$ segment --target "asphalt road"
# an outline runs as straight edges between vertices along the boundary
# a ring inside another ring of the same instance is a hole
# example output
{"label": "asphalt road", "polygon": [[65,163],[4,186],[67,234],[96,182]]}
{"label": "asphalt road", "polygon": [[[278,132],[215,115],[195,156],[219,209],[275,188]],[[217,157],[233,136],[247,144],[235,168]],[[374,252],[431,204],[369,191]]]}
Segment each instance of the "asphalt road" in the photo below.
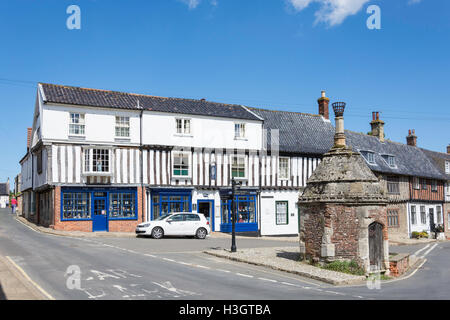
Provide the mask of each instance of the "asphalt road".
{"label": "asphalt road", "polygon": [[[181,238],[156,240],[144,238],[71,238],[39,233],[20,223],[8,211],[0,209],[0,255],[8,256],[18,265],[44,290],[56,299],[140,299],[165,300],[170,299],[219,300],[314,299],[448,299],[450,278],[447,266],[450,261],[450,243],[442,243],[428,252],[428,248],[421,253],[427,255],[428,262],[416,273],[407,280],[392,282],[382,282],[380,287],[370,289],[366,286],[336,287],[301,277],[245,264],[228,261],[202,254],[202,250],[215,247],[229,248],[229,239],[212,239],[202,240]],[[296,242],[290,242],[254,239],[239,239],[238,247],[285,246],[295,246]],[[421,249],[422,245],[412,249]]]}

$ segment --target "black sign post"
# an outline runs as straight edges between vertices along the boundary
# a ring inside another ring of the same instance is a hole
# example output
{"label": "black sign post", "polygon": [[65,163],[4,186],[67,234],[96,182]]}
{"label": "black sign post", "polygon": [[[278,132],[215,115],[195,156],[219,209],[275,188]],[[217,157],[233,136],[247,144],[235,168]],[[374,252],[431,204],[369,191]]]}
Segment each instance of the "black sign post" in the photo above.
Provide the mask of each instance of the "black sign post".
{"label": "black sign post", "polygon": [[239,183],[235,181],[234,177],[232,180],[232,195],[231,193],[232,200],[231,205],[232,203],[232,212],[231,216],[232,220],[232,238],[231,251],[232,253],[236,252],[236,246],[235,229],[236,217],[235,198],[236,188]]}

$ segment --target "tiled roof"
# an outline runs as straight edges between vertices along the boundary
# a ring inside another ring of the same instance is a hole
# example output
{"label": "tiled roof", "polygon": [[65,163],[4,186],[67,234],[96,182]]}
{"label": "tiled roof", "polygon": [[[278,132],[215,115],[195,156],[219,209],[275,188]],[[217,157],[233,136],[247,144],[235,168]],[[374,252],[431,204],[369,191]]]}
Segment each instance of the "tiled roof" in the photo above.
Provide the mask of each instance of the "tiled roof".
{"label": "tiled roof", "polygon": [[[279,150],[281,152],[304,154],[321,155],[330,150],[333,145],[335,129],[331,122],[325,120],[320,116],[295,112],[277,111],[251,108],[249,109],[264,118],[264,127],[269,131],[267,141],[267,147],[270,151],[270,132],[275,129],[279,130],[280,143]],[[347,144],[355,150],[372,151],[375,153],[375,165],[368,165],[374,171],[387,174],[395,174],[440,179],[445,179],[442,174],[435,166],[420,148],[410,146],[403,144],[390,141],[380,142],[378,138],[365,134],[353,132],[346,130]],[[391,155],[395,156],[396,164],[396,168],[391,168],[381,155]]]}
{"label": "tiled roof", "polygon": [[279,142],[280,140],[279,150],[283,152],[320,155],[325,153],[333,146],[334,128],[330,121],[326,121],[323,117],[316,115],[295,112],[277,111],[254,108],[248,108],[264,119],[264,127],[268,130],[267,139],[267,147],[270,151],[271,136],[274,136],[273,130],[279,129]]}
{"label": "tiled roof", "polygon": [[443,175],[447,177],[447,180],[450,180],[450,174],[445,173],[445,163],[446,161],[450,162],[450,154],[432,151],[430,150],[422,149],[423,152],[427,155],[437,168]]}
{"label": "tiled roof", "polygon": [[45,97],[45,102],[61,104],[67,104],[85,106],[115,108],[137,110],[137,101],[146,110],[182,114],[232,118],[248,120],[261,120],[244,107],[239,105],[219,103],[201,100],[173,98],[169,98],[112,91],[58,85],[41,83]]}
{"label": "tiled roof", "polygon": [[9,190],[7,190],[8,188],[7,183],[0,183],[0,196],[9,195]]}

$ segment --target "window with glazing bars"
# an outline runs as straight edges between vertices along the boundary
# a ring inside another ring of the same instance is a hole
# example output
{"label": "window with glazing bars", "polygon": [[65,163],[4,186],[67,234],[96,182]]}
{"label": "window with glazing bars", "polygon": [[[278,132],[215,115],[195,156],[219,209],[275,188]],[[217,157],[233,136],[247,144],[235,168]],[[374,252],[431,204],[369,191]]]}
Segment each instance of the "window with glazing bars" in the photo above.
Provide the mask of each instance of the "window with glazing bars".
{"label": "window with glazing bars", "polygon": [[135,213],[135,195],[132,193],[110,193],[109,197],[110,203],[109,214],[110,218],[134,218],[136,214]]}
{"label": "window with glazing bars", "polygon": [[70,113],[69,133],[71,135],[84,135],[85,133],[85,116],[84,114],[76,113]]}
{"label": "window with glazing bars", "polygon": [[129,137],[130,135],[130,118],[128,117],[120,116],[116,116],[116,120],[115,133],[116,137]]}
{"label": "window with glazing bars", "polygon": [[387,179],[387,185],[388,193],[391,194],[399,194],[400,192],[399,181],[399,177],[393,176],[388,176]]}
{"label": "window with glazing bars", "polygon": [[283,179],[284,180],[289,179],[289,158],[279,158],[279,179]]}
{"label": "window with glazing bars", "polygon": [[411,206],[411,223],[412,225],[416,225],[417,221],[416,210],[416,206]]}
{"label": "window with glazing bars", "polygon": [[245,178],[245,157],[237,156],[233,156],[232,159],[232,167],[231,165],[232,177],[235,178]]}
{"label": "window with glazing bars", "polygon": [[388,210],[387,214],[388,222],[388,227],[398,227],[399,225],[398,210]]}
{"label": "window with glazing bars", "polygon": [[183,119],[179,118],[181,119],[176,119],[176,130],[177,134],[190,134],[191,132],[191,123],[190,119]]}
{"label": "window with glazing bars", "polygon": [[63,219],[91,219],[90,200],[90,193],[64,192],[62,197],[63,209]]}
{"label": "window with glazing bars", "polygon": [[85,152],[85,172],[89,172],[108,173],[110,169],[109,162],[109,149],[87,149],[83,152]]}
{"label": "window with glazing bars", "polygon": [[173,175],[176,176],[186,177],[189,176],[189,154],[183,153],[175,153],[174,156],[173,171]]}
{"label": "window with glazing bars", "polygon": [[424,225],[425,225],[427,220],[426,217],[426,210],[425,206],[421,206],[420,208],[421,218],[421,224]]}
{"label": "window with glazing bars", "polygon": [[244,138],[245,136],[245,124],[243,123],[236,123],[235,126],[235,137],[238,138]]}

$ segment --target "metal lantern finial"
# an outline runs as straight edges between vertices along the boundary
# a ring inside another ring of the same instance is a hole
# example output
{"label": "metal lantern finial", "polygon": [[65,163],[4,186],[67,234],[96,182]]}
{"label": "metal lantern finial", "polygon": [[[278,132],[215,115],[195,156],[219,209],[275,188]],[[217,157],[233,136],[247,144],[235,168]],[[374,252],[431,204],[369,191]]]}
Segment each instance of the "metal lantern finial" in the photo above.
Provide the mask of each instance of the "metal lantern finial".
{"label": "metal lantern finial", "polygon": [[332,104],[333,109],[336,117],[341,117],[343,116],[346,105],[346,103],[344,102],[336,102]]}

